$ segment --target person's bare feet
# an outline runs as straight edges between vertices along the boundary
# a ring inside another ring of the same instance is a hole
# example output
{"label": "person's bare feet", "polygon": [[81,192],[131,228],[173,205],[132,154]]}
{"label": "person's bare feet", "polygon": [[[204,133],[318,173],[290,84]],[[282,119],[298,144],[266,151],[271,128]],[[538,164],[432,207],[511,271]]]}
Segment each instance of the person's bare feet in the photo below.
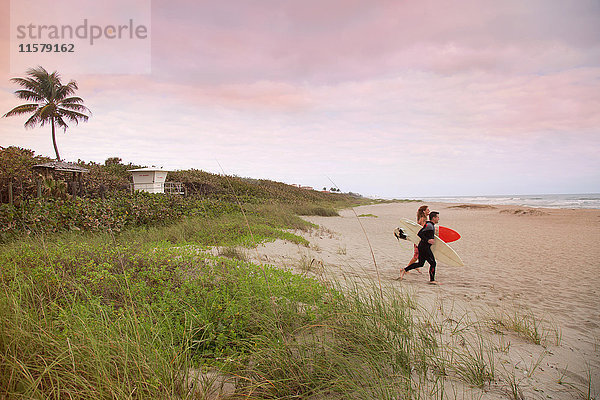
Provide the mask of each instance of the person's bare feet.
{"label": "person's bare feet", "polygon": [[436,285],[440,285],[440,283],[436,281],[429,281],[429,284]]}
{"label": "person's bare feet", "polygon": [[404,270],[406,269],[402,269],[400,273],[400,276],[397,278],[395,279],[400,281],[403,280],[403,278],[405,274],[407,271]]}

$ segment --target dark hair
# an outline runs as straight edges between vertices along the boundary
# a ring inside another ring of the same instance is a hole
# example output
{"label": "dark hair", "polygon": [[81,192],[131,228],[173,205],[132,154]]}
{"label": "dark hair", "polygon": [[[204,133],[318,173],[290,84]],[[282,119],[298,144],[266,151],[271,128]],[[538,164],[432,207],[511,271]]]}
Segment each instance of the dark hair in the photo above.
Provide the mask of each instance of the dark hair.
{"label": "dark hair", "polygon": [[436,216],[439,216],[439,212],[435,211],[431,211],[433,212],[430,212],[429,217],[430,221],[431,220]]}
{"label": "dark hair", "polygon": [[418,221],[422,218],[424,218],[426,220],[427,220],[427,216],[425,212],[428,208],[428,206],[426,205],[420,206],[417,212],[417,221]]}

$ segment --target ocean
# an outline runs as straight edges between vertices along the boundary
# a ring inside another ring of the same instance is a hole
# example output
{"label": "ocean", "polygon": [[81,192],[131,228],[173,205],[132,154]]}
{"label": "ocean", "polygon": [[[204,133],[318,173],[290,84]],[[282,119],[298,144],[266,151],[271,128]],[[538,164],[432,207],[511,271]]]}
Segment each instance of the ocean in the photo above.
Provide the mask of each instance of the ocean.
{"label": "ocean", "polygon": [[533,195],[505,195],[483,196],[466,196],[438,197],[418,198],[424,201],[474,204],[497,205],[512,205],[532,207],[568,209],[600,209],[600,193],[594,193],[590,194],[555,194]]}

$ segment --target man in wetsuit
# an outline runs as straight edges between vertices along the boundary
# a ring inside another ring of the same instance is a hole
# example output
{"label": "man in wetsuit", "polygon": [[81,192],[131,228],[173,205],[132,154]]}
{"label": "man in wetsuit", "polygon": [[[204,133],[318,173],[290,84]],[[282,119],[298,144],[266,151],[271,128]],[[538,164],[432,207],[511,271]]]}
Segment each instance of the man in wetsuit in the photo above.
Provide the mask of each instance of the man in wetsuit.
{"label": "man in wetsuit", "polygon": [[438,284],[435,280],[435,275],[436,261],[430,247],[435,243],[435,224],[439,222],[439,212],[433,211],[429,215],[429,220],[418,233],[420,240],[418,247],[419,256],[418,257],[418,261],[409,265],[402,270],[400,278],[401,280],[405,273],[413,269],[423,267],[426,261],[430,264],[429,272],[431,284]]}

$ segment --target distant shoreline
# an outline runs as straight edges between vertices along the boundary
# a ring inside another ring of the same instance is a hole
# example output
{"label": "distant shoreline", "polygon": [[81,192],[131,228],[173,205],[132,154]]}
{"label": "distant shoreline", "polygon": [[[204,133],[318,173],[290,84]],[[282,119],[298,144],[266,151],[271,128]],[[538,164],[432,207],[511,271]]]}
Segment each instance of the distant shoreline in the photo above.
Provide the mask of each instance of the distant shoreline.
{"label": "distant shoreline", "polygon": [[479,196],[457,196],[435,197],[423,197],[417,199],[423,202],[450,203],[455,204],[472,204],[500,206],[513,206],[539,208],[554,209],[591,209],[595,210],[600,209],[600,193],[586,193],[584,194],[555,194],[533,195],[501,195]]}

